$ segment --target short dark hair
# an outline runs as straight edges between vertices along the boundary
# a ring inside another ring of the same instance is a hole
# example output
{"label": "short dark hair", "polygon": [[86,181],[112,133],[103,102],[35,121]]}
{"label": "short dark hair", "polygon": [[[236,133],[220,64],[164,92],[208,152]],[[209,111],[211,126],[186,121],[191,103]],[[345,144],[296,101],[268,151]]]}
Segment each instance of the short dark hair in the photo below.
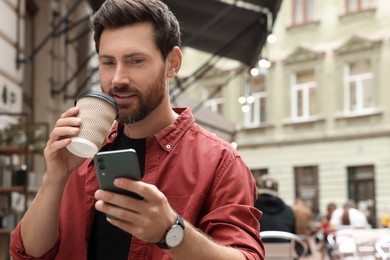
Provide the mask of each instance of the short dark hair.
{"label": "short dark hair", "polygon": [[102,33],[105,28],[117,28],[128,25],[143,22],[152,22],[154,29],[154,38],[156,46],[160,51],[164,60],[165,60],[172,49],[176,46],[180,46],[181,42],[180,28],[178,20],[170,10],[166,4],[159,0],[106,0],[94,15],[92,21],[92,28],[94,32],[94,38],[96,51],[99,53],[100,38]]}

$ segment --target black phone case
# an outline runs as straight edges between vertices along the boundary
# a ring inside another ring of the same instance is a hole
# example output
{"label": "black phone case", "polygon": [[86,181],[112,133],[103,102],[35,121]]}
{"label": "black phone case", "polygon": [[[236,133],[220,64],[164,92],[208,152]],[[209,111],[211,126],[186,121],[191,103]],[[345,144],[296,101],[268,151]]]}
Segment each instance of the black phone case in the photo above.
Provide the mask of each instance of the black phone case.
{"label": "black phone case", "polygon": [[125,195],[131,196],[138,199],[144,199],[141,196],[133,192],[115,187],[113,183],[115,179],[120,177],[129,178],[135,180],[140,180],[141,176],[138,162],[138,158],[135,149],[124,149],[122,150],[118,150],[99,152],[94,156],[94,161],[96,169],[99,185],[101,189],[114,192]]}

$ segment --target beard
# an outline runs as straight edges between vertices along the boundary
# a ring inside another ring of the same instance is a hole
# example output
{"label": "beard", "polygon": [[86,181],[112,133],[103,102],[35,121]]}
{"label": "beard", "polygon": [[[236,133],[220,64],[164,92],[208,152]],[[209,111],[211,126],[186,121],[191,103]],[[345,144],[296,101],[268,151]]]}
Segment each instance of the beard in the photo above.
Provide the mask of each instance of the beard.
{"label": "beard", "polygon": [[138,122],[145,118],[161,104],[164,98],[166,93],[165,84],[165,69],[162,69],[155,79],[150,85],[146,86],[146,91],[143,93],[136,89],[134,89],[127,85],[125,86],[115,86],[112,92],[117,93],[125,92],[129,91],[136,94],[137,99],[138,97],[138,102],[134,102],[131,104],[123,105],[119,105],[119,112],[118,116],[116,120],[120,123],[125,124],[130,124]]}

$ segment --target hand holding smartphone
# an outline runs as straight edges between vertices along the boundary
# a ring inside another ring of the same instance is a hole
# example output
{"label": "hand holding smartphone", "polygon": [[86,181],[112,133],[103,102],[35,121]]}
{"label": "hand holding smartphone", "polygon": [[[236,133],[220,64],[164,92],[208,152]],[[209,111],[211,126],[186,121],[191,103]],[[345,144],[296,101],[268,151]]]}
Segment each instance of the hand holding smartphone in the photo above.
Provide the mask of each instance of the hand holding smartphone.
{"label": "hand holding smartphone", "polygon": [[138,158],[135,149],[124,149],[122,150],[118,150],[98,152],[94,157],[94,161],[96,169],[99,185],[101,189],[133,197],[142,200],[143,197],[133,192],[116,187],[113,183],[115,179],[120,177],[127,178],[134,180],[141,180],[141,175],[138,162]]}

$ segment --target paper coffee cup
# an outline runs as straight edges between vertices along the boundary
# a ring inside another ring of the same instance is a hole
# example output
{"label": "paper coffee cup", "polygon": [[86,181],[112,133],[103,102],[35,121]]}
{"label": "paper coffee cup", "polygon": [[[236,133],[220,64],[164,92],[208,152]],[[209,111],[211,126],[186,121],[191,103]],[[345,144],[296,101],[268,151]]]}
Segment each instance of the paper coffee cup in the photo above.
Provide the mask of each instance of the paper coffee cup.
{"label": "paper coffee cup", "polygon": [[99,91],[87,91],[78,96],[75,102],[75,105],[80,108],[80,112],[78,116],[82,121],[78,136],[71,138],[72,142],[66,147],[69,151],[78,156],[84,158],[91,158],[98,152],[102,145],[108,132],[111,128],[118,114],[119,110],[116,102],[111,96]]}

